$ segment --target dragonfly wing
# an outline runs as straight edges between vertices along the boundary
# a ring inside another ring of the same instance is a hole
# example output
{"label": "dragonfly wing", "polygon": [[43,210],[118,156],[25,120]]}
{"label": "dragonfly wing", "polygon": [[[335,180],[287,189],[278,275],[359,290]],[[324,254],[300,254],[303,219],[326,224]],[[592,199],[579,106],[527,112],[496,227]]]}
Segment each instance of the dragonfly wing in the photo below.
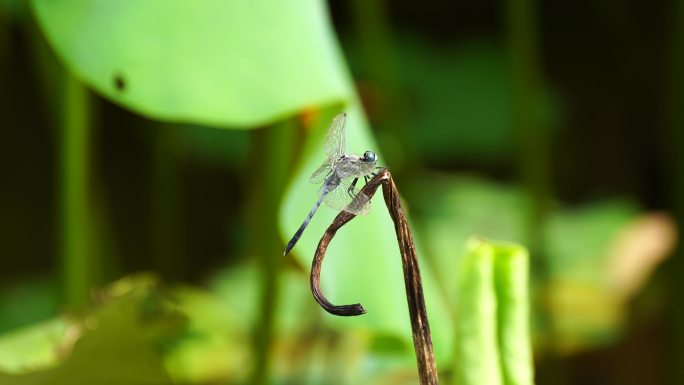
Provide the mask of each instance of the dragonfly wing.
{"label": "dragonfly wing", "polygon": [[367,215],[370,209],[370,197],[365,194],[361,192],[358,192],[355,197],[343,210],[353,214],[360,215]]}
{"label": "dragonfly wing", "polygon": [[334,162],[343,155],[346,148],[345,135],[346,113],[341,113],[334,117],[326,138],[325,149],[327,155],[330,162]]}
{"label": "dragonfly wing", "polygon": [[325,197],[323,202],[329,207],[337,211],[346,211],[358,215],[366,215],[370,208],[370,198],[364,194],[359,192],[360,188],[358,184],[353,188],[350,187],[354,178],[346,178],[341,180],[340,184]]}
{"label": "dragonfly wing", "polygon": [[374,164],[369,162],[365,162],[357,157],[352,155],[353,156],[347,156],[337,162],[334,166],[336,174],[341,178],[356,178],[365,176],[371,174],[375,169]]}
{"label": "dragonfly wing", "polygon": [[323,182],[331,171],[330,159],[328,159],[317,169],[311,174],[309,181],[314,184],[319,184]]}
{"label": "dragonfly wing", "polygon": [[[323,201],[325,205],[337,211],[341,211],[351,202],[352,198],[347,193],[347,186],[341,184],[329,192],[325,197]],[[325,183],[318,192],[322,193],[325,188]]]}

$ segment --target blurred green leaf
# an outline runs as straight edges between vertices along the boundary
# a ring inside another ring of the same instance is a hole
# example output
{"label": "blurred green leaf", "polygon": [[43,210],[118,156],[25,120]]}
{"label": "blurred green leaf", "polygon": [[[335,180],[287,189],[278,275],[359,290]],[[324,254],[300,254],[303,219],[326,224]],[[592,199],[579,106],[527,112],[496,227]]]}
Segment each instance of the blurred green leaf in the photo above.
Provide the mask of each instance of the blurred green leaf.
{"label": "blurred green leaf", "polygon": [[[396,150],[392,158],[414,163],[417,159],[405,159],[406,153],[413,154],[430,163],[451,163],[461,161],[472,162],[476,164],[505,162],[515,156],[516,144],[512,122],[513,116],[509,59],[505,47],[495,41],[479,38],[469,39],[454,43],[435,43],[413,34],[399,33],[395,44],[400,86],[406,98],[401,107],[405,108],[406,123],[399,127],[391,125],[393,120],[381,115],[397,113],[386,106],[392,99],[393,95],[383,95],[384,89],[371,82],[379,80],[363,78],[369,74],[362,45],[356,40],[346,40],[344,45],[354,74],[362,80],[361,87],[368,91],[364,97],[375,110],[378,124],[388,124],[378,131],[388,136],[381,143],[389,145],[387,151]],[[545,127],[555,128],[562,115],[562,107],[558,95],[552,90],[543,90],[539,114],[546,123]]]}
{"label": "blurred green leaf", "polygon": [[[625,299],[616,293],[610,269],[609,252],[618,234],[635,219],[641,210],[629,200],[612,199],[574,207],[557,206],[549,213],[545,229],[545,254],[550,280],[536,289],[548,300],[549,311],[556,329],[552,338],[555,347],[567,352],[606,344],[616,340],[625,325]],[[453,272],[458,270],[459,257],[453,257],[453,250],[457,250],[471,233],[490,238],[518,242],[523,240],[524,213],[530,201],[517,187],[494,183],[472,176],[427,175],[431,186],[428,191],[420,187],[426,182],[406,189],[414,205],[421,243],[428,252],[429,261],[439,280],[440,288],[451,304],[455,304],[461,294],[457,289],[461,275],[454,277]],[[547,336],[537,335],[542,344]]]}
{"label": "blurred green leaf", "polygon": [[[181,311],[189,317],[188,331],[165,356],[165,363],[171,377],[175,383],[207,383],[221,379],[231,379],[231,381],[245,381],[246,369],[252,364],[250,360],[251,332],[248,322],[254,316],[256,304],[252,303],[256,284],[242,280],[235,280],[243,285],[238,292],[234,292],[229,296],[214,293],[187,286],[174,289],[174,296]],[[245,306],[235,306],[236,300],[241,302],[241,298],[246,298]]]}
{"label": "blurred green leaf", "polygon": [[55,280],[49,277],[38,277],[25,277],[21,280],[16,282],[5,282],[0,288],[0,333],[15,328],[50,318],[58,311],[58,292]]}
{"label": "blurred green leaf", "polygon": [[24,1],[18,0],[0,0],[0,20],[5,18],[9,20],[18,19],[23,22],[24,17],[28,14]]}
{"label": "blurred green leaf", "polygon": [[16,374],[20,374],[29,371],[44,370],[58,365],[60,361],[60,345],[65,345],[65,336],[68,328],[78,326],[64,318],[55,318],[0,336],[0,372]]}
{"label": "blurred green leaf", "polygon": [[68,323],[59,319],[43,323],[31,328],[7,335],[0,340],[0,357],[16,355],[6,372],[11,368],[21,368],[24,374],[0,374],[0,384],[18,385],[23,384],[101,384],[105,385],[138,384],[166,384],[170,381],[161,359],[161,348],[164,341],[179,335],[183,329],[183,318],[169,308],[168,303],[156,287],[156,280],[147,276],[135,276],[118,281],[100,294],[103,304],[82,318]]}
{"label": "blurred green leaf", "polygon": [[558,210],[550,218],[546,233],[549,240],[548,251],[553,257],[550,261],[551,274],[558,278],[566,277],[570,273],[577,279],[597,282],[603,280],[605,272],[602,268],[604,264],[607,250],[613,238],[619,230],[639,213],[638,207],[629,201],[619,200],[613,200],[594,203],[583,207]]}
{"label": "blurred green leaf", "polygon": [[[173,290],[178,309],[189,316],[188,332],[166,356],[166,366],[175,383],[207,383],[228,379],[239,382],[247,380],[248,369],[253,363],[250,347],[253,340],[254,327],[259,308],[259,298],[260,284],[258,267],[254,264],[243,264],[233,266],[216,274],[209,282],[209,291],[184,285]],[[273,361],[278,363],[276,370],[279,378],[297,377],[302,374],[297,372],[298,368],[307,368],[325,357],[310,357],[311,350],[316,349],[316,330],[320,327],[316,304],[311,298],[307,276],[288,270],[283,272],[281,289],[278,293],[278,302],[284,305],[277,308],[275,342],[276,349],[273,353]]]}
{"label": "blurred green leaf", "polygon": [[252,127],[273,122],[309,106],[346,100],[352,93],[326,12],[325,3],[319,0],[301,0],[287,3],[260,0],[245,2],[205,1],[201,2],[138,0],[33,0],[32,4],[38,21],[51,45],[76,76],[112,100],[145,115],[163,120],[236,127]]}
{"label": "blurred green leaf", "polygon": [[[524,212],[529,202],[517,188],[491,182],[477,177],[464,175],[455,177],[441,174],[428,174],[416,186],[407,186],[416,216],[421,243],[428,253],[428,258],[442,285],[442,289],[451,304],[455,303],[457,295],[454,272],[458,270],[460,256],[457,252],[474,233],[492,239],[500,239],[519,242],[523,241]],[[431,188],[423,188],[428,182]]]}
{"label": "blurred green leaf", "polygon": [[484,160],[488,158],[504,159],[514,151],[513,131],[511,123],[510,92],[506,56],[503,49],[489,42],[477,41],[458,46],[451,50],[433,49],[427,45],[416,41],[408,41],[401,53],[400,64],[408,88],[414,91],[416,98],[416,126],[421,129],[407,133],[406,145],[413,146],[426,160],[441,161],[455,158]]}
{"label": "blurred green leaf", "polygon": [[628,225],[639,213],[638,207],[629,201],[613,200],[596,203],[580,208],[558,210],[550,217],[546,231],[551,281],[543,289],[549,303],[555,329],[553,345],[557,348],[567,352],[610,343],[618,338],[625,324],[626,318],[626,302],[614,291],[609,273],[609,249],[622,228]]}

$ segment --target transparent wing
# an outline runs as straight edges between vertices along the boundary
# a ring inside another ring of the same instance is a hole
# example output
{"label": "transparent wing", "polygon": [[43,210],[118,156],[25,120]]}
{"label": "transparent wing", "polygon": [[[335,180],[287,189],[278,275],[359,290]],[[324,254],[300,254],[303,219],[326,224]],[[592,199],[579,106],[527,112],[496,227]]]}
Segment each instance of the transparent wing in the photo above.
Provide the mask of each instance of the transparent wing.
{"label": "transparent wing", "polygon": [[349,178],[362,177],[370,174],[374,171],[375,167],[373,163],[363,161],[357,157],[353,156],[348,156],[343,159],[339,161],[334,165],[337,176],[341,178]]}
{"label": "transparent wing", "polygon": [[356,196],[352,202],[343,209],[346,211],[356,215],[367,215],[370,210],[370,197],[360,191]]}
{"label": "transparent wing", "polygon": [[327,159],[319,168],[314,171],[310,177],[309,181],[314,184],[318,184],[322,183],[329,174],[331,170],[331,166],[330,159]]}
{"label": "transparent wing", "polygon": [[351,190],[351,185],[354,178],[346,178],[341,180],[339,186],[333,190],[325,197],[323,202],[329,207],[338,211],[346,211],[358,215],[366,215],[370,209],[370,198],[366,195],[360,192],[362,181],[357,182],[357,185]]}
{"label": "transparent wing", "polygon": [[339,113],[333,120],[327,135],[325,145],[325,151],[328,157],[328,162],[333,163],[343,155],[346,149],[345,136],[346,113]]}

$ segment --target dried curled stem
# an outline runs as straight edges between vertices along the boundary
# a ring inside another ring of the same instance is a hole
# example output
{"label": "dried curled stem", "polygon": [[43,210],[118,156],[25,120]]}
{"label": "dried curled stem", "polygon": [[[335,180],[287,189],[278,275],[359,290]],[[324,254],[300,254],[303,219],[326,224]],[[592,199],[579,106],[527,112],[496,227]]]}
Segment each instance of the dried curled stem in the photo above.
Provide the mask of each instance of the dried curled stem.
{"label": "dried curled stem", "polygon": [[[422,288],[422,283],[414,244],[407,221],[400,203],[399,194],[389,171],[383,168],[380,172],[365,185],[361,191],[371,198],[377,191],[378,187],[382,184],[384,200],[394,224],[401,254],[407,299],[410,315],[414,345],[418,363],[418,368],[421,385],[431,385],[438,384],[438,380],[429,326]],[[329,313],[340,316],[355,316],[365,314],[366,311],[361,304],[357,304],[336,306],[329,302],[322,293],[320,287],[320,275],[323,258],[331,240],[335,235],[338,229],[357,216],[343,210],[334,220],[324,234],[319,243],[312,263],[311,276],[311,290],[317,302]]]}

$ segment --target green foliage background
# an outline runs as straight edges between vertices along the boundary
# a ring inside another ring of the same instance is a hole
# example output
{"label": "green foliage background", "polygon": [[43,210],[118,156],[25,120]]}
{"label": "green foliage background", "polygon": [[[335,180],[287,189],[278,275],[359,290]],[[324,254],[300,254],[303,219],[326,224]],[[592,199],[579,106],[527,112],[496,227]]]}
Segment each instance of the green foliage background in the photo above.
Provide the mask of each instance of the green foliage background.
{"label": "green foliage background", "polygon": [[[307,179],[323,158],[322,142],[331,118],[340,111],[348,112],[347,140],[349,152],[375,151],[397,180],[415,234],[440,378],[446,384],[583,384],[586,372],[607,383],[676,383],[684,374],[677,364],[684,351],[684,316],[669,299],[677,296],[682,269],[675,239],[680,211],[681,157],[675,144],[681,140],[683,2],[649,7],[651,13],[673,15],[661,30],[623,35],[611,21],[618,18],[628,31],[636,13],[614,0],[603,7],[575,6],[587,12],[575,20],[561,10],[527,0],[511,0],[495,5],[460,3],[444,6],[357,0],[341,4],[316,0],[275,1],[29,0],[0,2],[0,82],[10,92],[0,97],[8,144],[0,159],[2,170],[0,253],[5,256],[0,289],[0,384],[109,383],[400,384],[417,382],[400,259],[392,223],[378,194],[370,214],[344,226],[328,251],[322,278],[324,293],[337,304],[361,302],[369,313],[357,318],[337,318],[322,312],[309,295],[308,270],[318,238],[337,213],[322,207],[290,257],[281,257],[283,247],[315,200],[316,188]],[[561,30],[570,19],[573,26],[599,19],[604,23],[588,37]],[[639,59],[617,60],[609,55],[633,51],[653,59],[643,71]],[[605,32],[607,44],[580,53],[572,50]],[[644,125],[655,128],[628,135],[620,129]],[[645,359],[629,351],[669,351]],[[661,86],[651,85],[653,72],[666,74]],[[601,363],[599,370],[584,361],[587,356]],[[651,41],[668,41],[653,52]]]}

